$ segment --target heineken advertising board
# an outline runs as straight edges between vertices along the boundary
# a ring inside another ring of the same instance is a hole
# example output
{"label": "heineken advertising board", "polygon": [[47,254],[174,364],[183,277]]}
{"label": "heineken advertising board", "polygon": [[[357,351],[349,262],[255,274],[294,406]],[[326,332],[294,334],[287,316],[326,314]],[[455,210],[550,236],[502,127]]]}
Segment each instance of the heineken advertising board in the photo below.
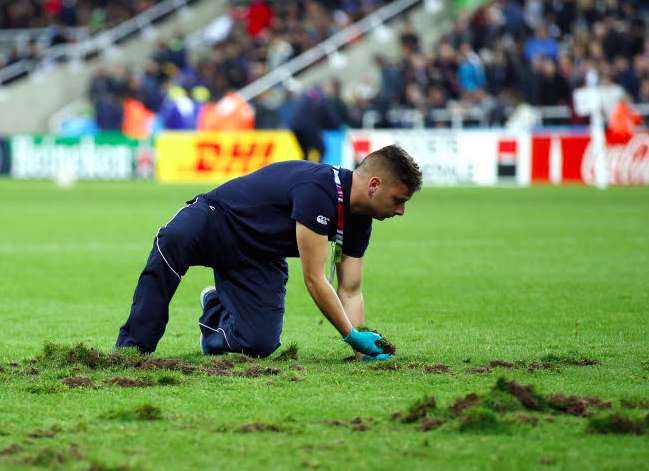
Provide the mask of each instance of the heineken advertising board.
{"label": "heineken advertising board", "polygon": [[46,135],[14,135],[9,140],[11,160],[11,174],[14,178],[27,179],[42,179],[55,178],[63,174],[72,175],[78,179],[128,179],[136,177],[151,177],[154,169],[154,153],[150,142],[131,139],[119,134],[106,133],[95,136],[76,138],[57,137]]}

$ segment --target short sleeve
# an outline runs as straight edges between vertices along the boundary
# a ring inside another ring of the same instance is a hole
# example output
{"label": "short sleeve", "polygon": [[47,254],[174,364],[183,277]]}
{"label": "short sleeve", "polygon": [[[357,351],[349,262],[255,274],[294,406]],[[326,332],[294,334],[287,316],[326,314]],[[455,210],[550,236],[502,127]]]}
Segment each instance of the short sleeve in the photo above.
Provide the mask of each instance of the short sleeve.
{"label": "short sleeve", "polygon": [[330,228],[335,222],[336,207],[332,197],[321,185],[314,183],[305,183],[297,185],[292,189],[291,194],[293,201],[293,206],[291,214],[291,218],[319,234],[323,235],[327,235],[331,232]]}

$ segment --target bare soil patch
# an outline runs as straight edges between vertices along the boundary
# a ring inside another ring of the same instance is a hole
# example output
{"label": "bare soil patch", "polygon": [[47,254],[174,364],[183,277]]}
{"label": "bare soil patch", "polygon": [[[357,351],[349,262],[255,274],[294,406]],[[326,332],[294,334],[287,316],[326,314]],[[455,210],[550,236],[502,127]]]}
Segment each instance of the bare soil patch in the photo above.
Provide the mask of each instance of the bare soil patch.
{"label": "bare soil patch", "polygon": [[113,377],[115,378],[105,379],[103,383],[110,386],[117,386],[126,388],[143,387],[147,387],[155,385],[154,381],[141,379],[124,377]]}
{"label": "bare soil patch", "polygon": [[440,363],[432,365],[426,365],[424,368],[424,372],[428,374],[445,374],[450,372],[450,369],[447,365]]}
{"label": "bare soil patch", "polygon": [[281,374],[282,370],[278,368],[268,367],[264,367],[260,365],[255,365],[240,373],[239,372],[238,376],[249,377],[256,377],[268,375],[276,375]]}
{"label": "bare soil patch", "polygon": [[267,423],[255,422],[251,422],[249,423],[245,423],[239,426],[237,431],[241,433],[269,432],[279,432],[282,430],[276,425]]}
{"label": "bare soil patch", "polygon": [[93,381],[89,378],[81,376],[70,376],[72,377],[67,377],[62,380],[62,383],[69,387],[74,388],[89,387],[93,387],[94,385]]}

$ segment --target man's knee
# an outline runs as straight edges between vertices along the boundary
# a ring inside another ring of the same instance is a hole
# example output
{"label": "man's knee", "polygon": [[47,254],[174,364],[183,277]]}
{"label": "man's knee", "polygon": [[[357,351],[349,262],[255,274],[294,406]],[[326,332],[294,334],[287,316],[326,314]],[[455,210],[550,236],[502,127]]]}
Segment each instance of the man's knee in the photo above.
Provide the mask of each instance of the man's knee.
{"label": "man's knee", "polygon": [[264,358],[269,356],[279,348],[280,343],[277,339],[271,338],[260,333],[260,335],[256,335],[251,339],[243,350],[245,354],[255,357]]}

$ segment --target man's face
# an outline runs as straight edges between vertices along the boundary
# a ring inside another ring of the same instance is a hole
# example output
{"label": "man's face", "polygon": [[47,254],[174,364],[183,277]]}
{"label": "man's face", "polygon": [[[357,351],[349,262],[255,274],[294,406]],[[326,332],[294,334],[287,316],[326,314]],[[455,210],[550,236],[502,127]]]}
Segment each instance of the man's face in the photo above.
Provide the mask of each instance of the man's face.
{"label": "man's face", "polygon": [[405,212],[405,204],[412,196],[406,185],[399,181],[394,180],[382,179],[379,177],[372,177],[369,182],[368,189],[371,211],[371,216],[376,219],[381,220],[395,216],[402,216]]}

